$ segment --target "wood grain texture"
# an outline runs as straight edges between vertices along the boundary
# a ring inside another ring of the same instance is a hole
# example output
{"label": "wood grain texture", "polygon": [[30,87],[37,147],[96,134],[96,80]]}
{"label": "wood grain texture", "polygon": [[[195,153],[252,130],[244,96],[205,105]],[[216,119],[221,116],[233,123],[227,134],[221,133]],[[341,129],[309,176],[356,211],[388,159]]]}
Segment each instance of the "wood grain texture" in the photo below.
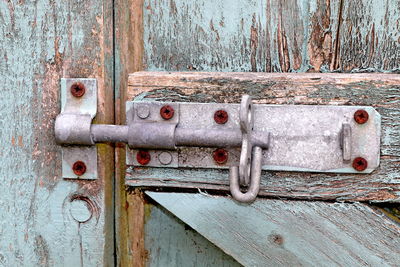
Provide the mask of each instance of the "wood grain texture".
{"label": "wood grain texture", "polygon": [[145,244],[148,249],[148,260],[145,266],[158,267],[175,267],[198,266],[221,267],[236,267],[243,266],[230,256],[226,254],[220,249],[186,224],[182,222],[168,211],[158,205],[146,204]]}
{"label": "wood grain texture", "polygon": [[[142,191],[135,190],[129,194],[127,194],[126,199],[125,209],[127,212],[127,224],[126,228],[120,228],[120,231],[125,231],[124,233],[127,237],[127,247],[126,251],[121,251],[119,256],[121,257],[119,260],[118,266],[125,266],[140,267],[145,266],[145,263],[148,258],[148,254],[145,248],[145,243],[144,239],[145,235],[145,203]],[[121,238],[119,242],[123,242],[125,240]],[[118,246],[121,247],[121,244]]]}
{"label": "wood grain texture", "polygon": [[[400,75],[388,74],[290,74],[246,73],[197,73],[138,72],[129,76],[128,98],[135,101],[169,101],[192,102],[224,102],[239,103],[241,95],[248,94],[254,97],[256,103],[279,104],[347,105],[365,105],[375,107],[382,116],[381,159],[380,167],[369,175],[301,173],[291,172],[264,172],[262,176],[262,186],[260,194],[265,196],[346,201],[389,201],[398,202],[400,198],[400,171],[399,167],[400,155],[400,125],[399,121]],[[148,168],[130,168],[127,174],[128,184],[135,186],[183,187],[228,190],[228,171],[216,170],[183,170]]]}
{"label": "wood grain texture", "polygon": [[342,25],[340,33],[340,53],[339,68],[345,71],[350,71],[359,69],[369,71],[395,70],[400,71],[400,1],[396,0],[382,1],[357,1],[345,1],[346,5],[343,5],[342,18]]}
{"label": "wood grain texture", "polygon": [[400,61],[399,21],[400,17],[398,0],[383,1],[315,0],[274,1],[268,0],[261,1],[245,0],[188,1],[184,0],[144,0],[144,62],[147,70],[183,71],[187,70],[210,71],[256,71],[279,72],[328,72],[334,70],[348,71],[372,68],[376,71],[399,69]]}
{"label": "wood grain texture", "polygon": [[[142,69],[143,43],[143,0],[118,0],[114,2],[115,26],[114,31],[115,83],[115,124],[125,124],[125,107],[127,82],[128,74]],[[116,266],[139,266],[144,263],[143,253],[144,249],[140,231],[132,231],[132,224],[138,227],[137,229],[143,229],[143,223],[137,224],[140,215],[141,205],[140,198],[131,198],[128,202],[128,198],[125,185],[125,144],[116,144],[115,153],[116,157],[115,164],[115,209],[116,214],[115,218],[117,263]],[[127,207],[136,207],[128,219],[128,213],[132,208],[128,209]],[[138,235],[138,237],[132,236],[132,233]]]}
{"label": "wood grain texture", "polygon": [[397,266],[400,247],[400,226],[394,223],[380,213],[365,205],[357,203],[353,204],[298,201],[288,201],[265,199],[258,199],[251,205],[238,204],[229,197],[211,196],[202,194],[164,193],[146,192],[151,198],[245,266]]}
{"label": "wood grain texture", "polygon": [[[112,194],[113,148],[108,145],[99,145],[99,179],[95,181],[75,181],[63,180],[61,176],[61,148],[55,144],[53,127],[56,115],[60,112],[59,81],[61,77],[88,77],[97,79],[99,92],[97,123],[110,123],[114,122],[113,109],[112,1],[0,1],[0,88],[2,95],[0,102],[0,133],[1,137],[0,168],[0,266],[109,266],[113,265],[113,217]],[[71,217],[71,200],[76,198],[85,202],[92,211],[92,217],[87,223],[79,223]]]}

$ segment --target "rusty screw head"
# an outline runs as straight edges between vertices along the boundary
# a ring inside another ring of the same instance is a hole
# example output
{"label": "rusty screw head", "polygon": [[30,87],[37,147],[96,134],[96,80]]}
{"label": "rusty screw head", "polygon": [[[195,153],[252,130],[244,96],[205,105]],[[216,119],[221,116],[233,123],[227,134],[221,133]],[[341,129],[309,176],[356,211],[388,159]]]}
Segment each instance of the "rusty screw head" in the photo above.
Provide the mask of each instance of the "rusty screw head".
{"label": "rusty screw head", "polygon": [[72,84],[70,88],[71,94],[75,97],[82,97],[85,93],[86,90],[84,84],[80,83],[81,82],[77,82],[73,84]]}
{"label": "rusty screw head", "polygon": [[214,151],[213,154],[214,161],[218,164],[225,164],[227,162],[228,158],[228,152],[224,149],[218,149]]}
{"label": "rusty screw head", "polygon": [[354,114],[354,120],[359,124],[363,124],[367,122],[369,117],[368,112],[364,111],[366,110],[359,109],[361,110],[357,110]]}
{"label": "rusty screw head", "polygon": [[148,151],[140,150],[137,153],[136,158],[139,164],[143,165],[147,165],[150,162],[151,158],[150,153]]}
{"label": "rusty screw head", "polygon": [[353,160],[353,164],[352,165],[355,170],[359,171],[363,171],[367,168],[368,164],[367,160],[361,157],[358,157]]}
{"label": "rusty screw head", "polygon": [[167,105],[163,106],[160,110],[160,114],[163,119],[167,120],[171,119],[174,115],[174,109],[173,107],[169,105]]}
{"label": "rusty screw head", "polygon": [[86,164],[84,162],[80,161],[77,161],[73,164],[72,169],[75,175],[80,176],[81,176],[86,173]]}
{"label": "rusty screw head", "polygon": [[227,112],[224,110],[217,110],[214,114],[214,119],[217,124],[224,124],[228,121],[228,117],[229,117]]}

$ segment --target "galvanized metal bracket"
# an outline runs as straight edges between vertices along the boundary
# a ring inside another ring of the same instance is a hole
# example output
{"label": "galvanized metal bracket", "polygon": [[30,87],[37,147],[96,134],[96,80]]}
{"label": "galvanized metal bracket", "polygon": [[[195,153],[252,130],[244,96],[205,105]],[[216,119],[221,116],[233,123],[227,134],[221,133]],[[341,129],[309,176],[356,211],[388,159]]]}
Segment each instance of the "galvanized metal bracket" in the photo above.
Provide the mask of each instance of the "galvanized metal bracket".
{"label": "galvanized metal bracket", "polygon": [[91,123],[97,112],[97,83],[96,79],[80,78],[61,78],[61,113],[57,116],[55,124],[55,134],[57,143],[64,144],[61,148],[62,150],[62,177],[68,179],[97,179],[98,175],[97,166],[97,150],[91,134]]}
{"label": "galvanized metal bracket", "polygon": [[[262,143],[259,138],[267,148],[262,153],[262,170],[312,172],[343,173],[370,173],[379,166],[380,150],[381,120],[380,114],[373,107],[351,106],[258,105],[253,105],[254,127],[254,133],[262,133],[251,138],[257,143]],[[150,148],[146,150],[149,160],[141,163],[138,160],[141,149],[131,148],[127,150],[127,165],[137,167],[206,168],[227,169],[232,166],[237,166],[240,156],[241,136],[239,118],[240,104],[168,103],[128,102],[127,107],[128,124],[140,120],[144,123],[162,123],[163,119],[159,116],[160,108],[164,105],[172,105],[179,106],[179,111],[175,111],[175,115],[178,122],[175,132],[176,149],[160,149]],[[218,162],[213,155],[217,147],[222,148],[227,152],[227,158],[224,163]],[[225,124],[218,124],[214,119],[214,115],[221,110],[225,111],[230,117]],[[369,118],[364,122],[355,119],[356,113],[361,111]],[[142,105],[146,105],[146,110],[151,115],[147,117],[139,116]],[[210,137],[213,132],[216,142],[201,140]],[[195,146],[194,141],[204,141],[204,146]]]}

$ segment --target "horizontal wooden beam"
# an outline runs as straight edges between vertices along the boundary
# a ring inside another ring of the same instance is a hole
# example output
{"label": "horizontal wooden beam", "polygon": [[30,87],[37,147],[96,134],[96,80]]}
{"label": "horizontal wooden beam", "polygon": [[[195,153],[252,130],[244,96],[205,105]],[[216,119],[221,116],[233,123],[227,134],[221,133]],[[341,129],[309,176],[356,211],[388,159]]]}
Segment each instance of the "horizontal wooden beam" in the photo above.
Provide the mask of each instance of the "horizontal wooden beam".
{"label": "horizontal wooden beam", "polygon": [[[333,73],[329,74],[313,73],[292,74],[286,73],[237,73],[195,72],[137,72],[129,76],[128,87],[128,100],[176,101],[185,102],[211,102],[238,103],[242,94],[249,94],[254,98],[256,103],[277,104],[336,105],[363,105],[375,107],[382,116],[381,157],[380,167],[371,174],[331,174],[270,171],[263,173],[261,190],[260,194],[266,196],[305,199],[334,200],[347,201],[386,201],[399,202],[400,195],[400,75],[394,74],[347,74]],[[228,172],[218,170],[186,170],[138,168],[128,170],[127,174],[128,184],[135,186],[179,187],[224,190],[228,190]]]}

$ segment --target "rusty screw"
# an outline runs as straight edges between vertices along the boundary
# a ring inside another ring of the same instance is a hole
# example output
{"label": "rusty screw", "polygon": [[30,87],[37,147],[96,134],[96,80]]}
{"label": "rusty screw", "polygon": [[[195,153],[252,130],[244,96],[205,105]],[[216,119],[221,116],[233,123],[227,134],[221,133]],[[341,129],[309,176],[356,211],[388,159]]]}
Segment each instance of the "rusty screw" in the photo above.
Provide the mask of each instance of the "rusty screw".
{"label": "rusty screw", "polygon": [[86,173],[86,164],[84,162],[80,161],[77,161],[73,164],[72,169],[75,175],[80,176],[81,176]]}
{"label": "rusty screw", "polygon": [[353,160],[353,164],[352,165],[355,170],[359,171],[363,171],[367,168],[368,164],[367,160],[361,157],[358,157]]}
{"label": "rusty screw", "polygon": [[217,124],[224,124],[228,121],[228,117],[229,117],[227,112],[224,110],[217,110],[214,114],[214,119]]}
{"label": "rusty screw", "polygon": [[140,150],[137,153],[136,158],[139,164],[143,165],[147,165],[150,162],[151,158],[150,153],[148,151]]}
{"label": "rusty screw", "polygon": [[71,94],[75,97],[82,97],[85,93],[86,90],[84,84],[80,83],[81,82],[77,82],[73,84],[72,84],[70,88]]}
{"label": "rusty screw", "polygon": [[163,119],[167,120],[171,119],[174,115],[174,109],[173,107],[169,105],[167,105],[163,106],[160,110],[160,114]]}
{"label": "rusty screw", "polygon": [[213,154],[214,161],[218,164],[225,164],[227,162],[228,158],[228,152],[224,149],[218,149],[214,151]]}
{"label": "rusty screw", "polygon": [[369,118],[368,112],[364,111],[366,110],[359,109],[361,110],[357,110],[354,114],[354,120],[359,124],[363,124],[367,122]]}

